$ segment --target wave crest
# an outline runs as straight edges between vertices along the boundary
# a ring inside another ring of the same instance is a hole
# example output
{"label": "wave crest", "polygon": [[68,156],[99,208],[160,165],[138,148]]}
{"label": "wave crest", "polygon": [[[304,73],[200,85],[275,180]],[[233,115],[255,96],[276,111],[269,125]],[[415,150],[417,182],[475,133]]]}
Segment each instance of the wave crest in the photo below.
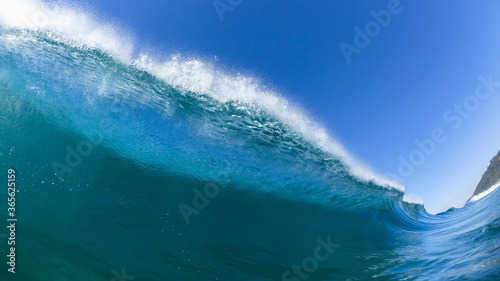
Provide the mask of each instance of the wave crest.
{"label": "wave crest", "polygon": [[317,148],[340,159],[347,167],[350,173],[361,181],[374,183],[378,185],[393,188],[404,192],[404,187],[379,175],[348,153],[340,143],[329,135],[326,129],[314,121],[300,108],[260,83],[253,77],[236,74],[229,74],[217,69],[213,65],[194,58],[183,58],[179,55],[172,56],[170,60],[160,62],[153,60],[151,56],[137,51],[129,32],[120,29],[102,19],[90,15],[77,6],[66,3],[53,3],[49,4],[38,1],[27,1],[1,0],[0,5],[0,22],[2,26],[12,29],[18,29],[41,30],[49,32],[55,39],[74,46],[99,49],[110,55],[125,64],[147,72],[171,85],[178,90],[195,94],[208,96],[221,103],[234,102],[253,110],[263,111],[287,125]]}

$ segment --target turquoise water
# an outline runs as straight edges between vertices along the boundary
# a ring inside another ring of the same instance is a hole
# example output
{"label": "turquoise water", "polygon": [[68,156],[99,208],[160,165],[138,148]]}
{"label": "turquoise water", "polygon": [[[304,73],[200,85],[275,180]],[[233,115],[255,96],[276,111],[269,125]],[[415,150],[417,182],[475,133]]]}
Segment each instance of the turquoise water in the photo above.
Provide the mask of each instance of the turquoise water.
{"label": "turquoise water", "polygon": [[[9,273],[7,264],[2,261],[1,280],[269,280],[500,280],[500,194],[498,190],[462,208],[435,215],[428,214],[422,206],[405,202],[400,188],[355,165],[344,150],[285,100],[258,87],[245,77],[224,75],[199,65],[199,61],[174,58],[166,65],[157,65],[145,59],[130,64],[100,48],[88,46],[53,32],[26,28],[0,27],[0,166],[6,178],[8,168],[15,169],[18,190],[16,197],[16,274]],[[3,228],[0,251],[3,259],[7,260],[7,231]],[[7,210],[7,200],[1,200],[1,209]],[[2,210],[0,218],[6,223],[7,213]]]}

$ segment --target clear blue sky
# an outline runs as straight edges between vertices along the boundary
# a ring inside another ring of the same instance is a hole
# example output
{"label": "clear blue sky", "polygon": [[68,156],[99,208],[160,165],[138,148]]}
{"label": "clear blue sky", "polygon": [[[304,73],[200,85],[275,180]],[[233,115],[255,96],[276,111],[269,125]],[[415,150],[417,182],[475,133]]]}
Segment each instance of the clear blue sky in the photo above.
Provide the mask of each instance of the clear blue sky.
{"label": "clear blue sky", "polygon": [[[280,93],[299,104],[330,131],[351,153],[381,174],[391,173],[399,176],[400,155],[408,160],[411,153],[419,149],[414,141],[433,137],[432,130],[441,128],[447,140],[437,144],[433,152],[420,161],[418,152],[413,153],[415,163],[419,164],[411,174],[402,176],[407,193],[424,199],[427,210],[435,213],[453,206],[461,206],[472,193],[490,160],[500,148],[500,86],[487,98],[480,100],[472,98],[481,76],[500,82],[500,1],[421,1],[417,0],[385,1],[287,1],[227,0],[215,1],[220,9],[231,7],[228,11],[218,13],[212,0],[163,1],[159,0],[129,1],[119,0],[105,1],[89,0],[86,5],[97,13],[134,33],[139,44],[167,55],[173,52],[209,58],[217,56],[222,66],[262,78],[264,83],[274,86]],[[340,47],[342,41],[355,47],[355,26],[364,29],[368,24],[373,36],[368,44],[351,55],[349,64]],[[392,9],[391,21],[378,29],[369,22],[374,20],[371,10],[377,11]],[[462,116],[453,105],[465,102],[467,107]],[[484,87],[479,90],[484,96],[489,90]]]}

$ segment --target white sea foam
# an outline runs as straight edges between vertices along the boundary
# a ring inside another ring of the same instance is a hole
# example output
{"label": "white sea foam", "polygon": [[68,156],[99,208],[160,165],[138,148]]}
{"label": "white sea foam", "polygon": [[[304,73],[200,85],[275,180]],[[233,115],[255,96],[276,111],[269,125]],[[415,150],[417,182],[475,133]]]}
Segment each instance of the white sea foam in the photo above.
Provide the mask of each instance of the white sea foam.
{"label": "white sea foam", "polygon": [[131,61],[134,49],[133,39],[130,33],[121,30],[114,25],[106,22],[105,20],[93,16],[74,4],[59,2],[46,3],[35,0],[0,0],[0,24],[7,27],[35,30],[45,30],[60,34],[70,39],[75,43],[87,47],[100,49],[108,53],[123,62],[127,62]]}
{"label": "white sea foam", "polygon": [[361,180],[404,191],[404,187],[377,174],[349,154],[339,142],[330,137],[326,130],[306,115],[304,111],[276,93],[268,89],[253,77],[236,74],[231,74],[217,69],[212,65],[196,58],[185,58],[176,54],[166,61],[156,61],[146,54],[139,54],[129,33],[86,12],[79,8],[67,3],[46,3],[34,0],[0,0],[0,24],[9,28],[22,28],[34,30],[44,30],[65,36],[70,39],[72,43],[87,47],[103,50],[123,63],[135,66],[140,69],[148,72],[178,89],[209,96],[220,102],[234,101],[252,107],[263,110],[279,119],[321,149],[342,159],[352,174]]}
{"label": "white sea foam", "polygon": [[500,181],[499,181],[488,189],[472,197],[469,202],[473,202],[481,199],[492,193],[494,191],[500,186]]}

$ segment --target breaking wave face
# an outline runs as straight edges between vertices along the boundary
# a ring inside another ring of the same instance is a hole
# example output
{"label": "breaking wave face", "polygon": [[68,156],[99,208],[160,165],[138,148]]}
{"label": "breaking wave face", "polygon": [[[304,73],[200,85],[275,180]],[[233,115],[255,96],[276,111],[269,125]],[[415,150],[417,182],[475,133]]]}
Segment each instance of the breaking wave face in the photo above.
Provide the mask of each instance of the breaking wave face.
{"label": "breaking wave face", "polygon": [[202,60],[173,55],[168,61],[158,61],[136,48],[131,36],[70,4],[45,4],[40,2],[0,0],[0,162],[4,170],[15,167],[19,190],[16,201],[23,223],[18,225],[17,280],[109,280],[124,272],[141,280],[360,280],[376,278],[383,280],[416,280],[443,279],[494,280],[499,277],[500,192],[494,190],[464,207],[433,216],[425,212],[423,205],[404,202],[402,187],[377,175],[347,153],[343,147],[299,108],[252,77],[220,70]]}
{"label": "breaking wave face", "polygon": [[[75,8],[71,9],[53,4],[49,6],[36,2],[14,1],[5,1],[0,13],[3,24],[11,28],[26,29],[43,32],[53,40],[77,48],[88,48],[98,50],[108,55],[122,64],[143,71],[168,84],[183,94],[189,92],[198,96],[205,96],[221,104],[237,104],[245,109],[247,114],[255,114],[255,111],[261,111],[270,117],[288,127],[312,145],[325,152],[334,155],[342,161],[351,174],[366,182],[370,182],[403,190],[402,186],[377,175],[369,169],[351,157],[340,144],[328,136],[327,132],[308,118],[301,110],[277,94],[260,85],[256,79],[236,74],[227,74],[219,71],[209,64],[196,59],[184,59],[179,55],[174,55],[171,60],[163,62],[155,62],[146,54],[142,54],[135,49],[130,36],[123,31],[117,31],[111,24],[102,24],[92,17],[80,11]],[[103,80],[101,84],[107,82]]]}

